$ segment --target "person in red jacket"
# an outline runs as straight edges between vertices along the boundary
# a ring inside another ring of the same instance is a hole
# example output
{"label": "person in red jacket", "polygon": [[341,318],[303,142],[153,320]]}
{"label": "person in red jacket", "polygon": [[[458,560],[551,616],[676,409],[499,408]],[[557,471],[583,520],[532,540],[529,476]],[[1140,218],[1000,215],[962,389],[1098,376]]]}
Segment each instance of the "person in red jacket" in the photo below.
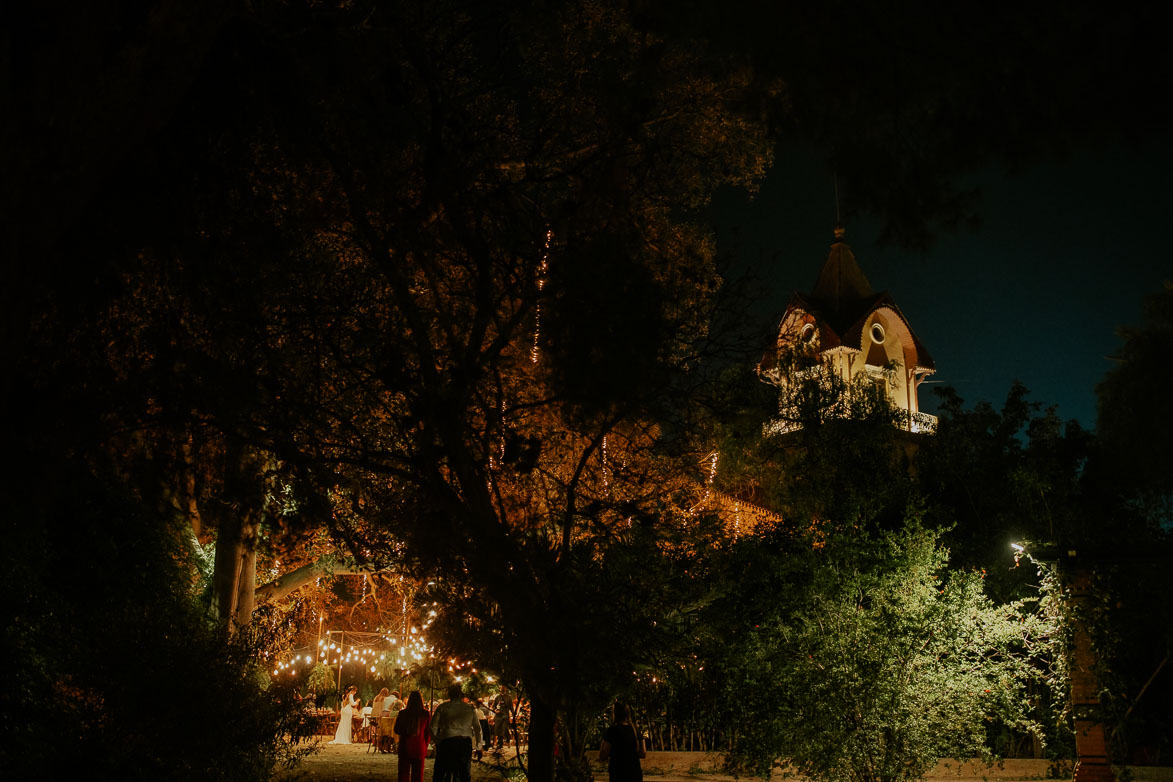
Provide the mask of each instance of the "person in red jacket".
{"label": "person in red jacket", "polygon": [[393,730],[398,737],[398,782],[423,782],[424,761],[430,739],[429,725],[430,715],[424,706],[421,694],[418,690],[411,693],[406,707],[397,714]]}

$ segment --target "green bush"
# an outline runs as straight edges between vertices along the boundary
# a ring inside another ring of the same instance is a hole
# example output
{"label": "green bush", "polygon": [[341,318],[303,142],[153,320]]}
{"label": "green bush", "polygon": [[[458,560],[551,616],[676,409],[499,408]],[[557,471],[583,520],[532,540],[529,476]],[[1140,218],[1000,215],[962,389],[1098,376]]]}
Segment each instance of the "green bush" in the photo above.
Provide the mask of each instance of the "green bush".
{"label": "green bush", "polygon": [[1058,634],[1053,616],[1027,600],[997,606],[984,595],[981,573],[946,571],[947,556],[934,535],[913,523],[902,530],[884,533],[843,535],[790,561],[792,583],[802,583],[804,588],[780,600],[780,610],[759,624],[731,654],[727,684],[741,711],[731,757],[764,776],[779,761],[808,778],[830,782],[892,782],[920,778],[942,757],[992,756],[987,729],[1000,721],[1017,731],[1042,732],[1031,719],[1030,685],[1039,681]]}
{"label": "green bush", "polygon": [[260,686],[258,658],[268,640],[260,629],[230,635],[224,625],[209,620],[192,593],[193,577],[186,564],[184,536],[166,521],[148,517],[132,500],[117,495],[82,468],[65,465],[20,477],[20,492],[9,492],[0,580],[11,612],[0,653],[7,661],[0,701],[3,737],[0,764],[14,778],[41,776],[53,767],[80,769],[90,778],[194,780],[258,780],[299,755],[297,740],[313,727],[304,720],[289,685]]}

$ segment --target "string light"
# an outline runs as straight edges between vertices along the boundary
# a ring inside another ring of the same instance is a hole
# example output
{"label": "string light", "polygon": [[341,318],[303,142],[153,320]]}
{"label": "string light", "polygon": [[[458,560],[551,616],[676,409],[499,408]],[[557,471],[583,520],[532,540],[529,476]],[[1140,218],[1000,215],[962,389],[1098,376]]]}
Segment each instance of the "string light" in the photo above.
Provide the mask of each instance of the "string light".
{"label": "string light", "polygon": [[601,448],[602,454],[602,473],[604,490],[609,490],[608,459],[608,436],[604,435]]}
{"label": "string light", "polygon": [[[326,630],[326,638],[318,640],[316,658],[303,651],[292,652],[287,662],[277,661],[272,675],[277,676],[286,670],[292,678],[298,674],[297,666],[304,661],[307,672],[317,659],[319,665],[339,666],[339,671],[349,663],[363,667],[364,673],[379,674],[379,663],[388,662],[389,654],[398,648],[398,663],[405,668],[410,664],[423,663],[426,659],[436,660],[435,647],[429,644],[423,632],[437,619],[439,602],[432,602],[433,610],[428,611],[428,622],[415,626],[405,625],[399,638],[383,631],[372,633]],[[468,668],[475,675],[477,671],[470,661],[462,661],[456,658],[449,658],[449,670],[466,677]],[[267,660],[270,656],[270,652],[264,651],[260,655]],[[387,644],[385,649],[374,648],[371,643],[376,645]],[[337,643],[332,639],[337,635],[341,637]]]}
{"label": "string light", "polygon": [[545,241],[542,254],[537,273],[538,298],[535,310],[535,319],[533,343],[531,350],[531,363],[538,363],[540,350],[539,346],[541,325],[542,303],[541,297],[546,281],[546,275],[548,271],[548,263],[549,251],[553,235],[552,230],[548,229],[545,236]]}

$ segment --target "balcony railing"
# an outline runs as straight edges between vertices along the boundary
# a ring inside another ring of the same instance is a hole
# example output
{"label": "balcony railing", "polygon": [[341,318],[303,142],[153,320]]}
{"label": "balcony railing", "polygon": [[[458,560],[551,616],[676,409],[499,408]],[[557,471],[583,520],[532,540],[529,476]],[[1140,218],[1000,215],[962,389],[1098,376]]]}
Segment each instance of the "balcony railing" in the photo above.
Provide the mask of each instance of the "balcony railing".
{"label": "balcony railing", "polygon": [[932,434],[936,432],[938,423],[938,417],[925,413],[918,412],[909,414],[908,431],[915,433]]}
{"label": "balcony railing", "polygon": [[[905,412],[894,421],[895,427],[917,434],[935,434],[937,429],[938,417],[921,412],[911,413]],[[787,434],[801,429],[802,425],[797,419],[796,411],[790,409],[778,418],[768,422],[763,427],[763,436],[771,436]],[[847,417],[847,413],[840,410],[831,412],[831,417]]]}

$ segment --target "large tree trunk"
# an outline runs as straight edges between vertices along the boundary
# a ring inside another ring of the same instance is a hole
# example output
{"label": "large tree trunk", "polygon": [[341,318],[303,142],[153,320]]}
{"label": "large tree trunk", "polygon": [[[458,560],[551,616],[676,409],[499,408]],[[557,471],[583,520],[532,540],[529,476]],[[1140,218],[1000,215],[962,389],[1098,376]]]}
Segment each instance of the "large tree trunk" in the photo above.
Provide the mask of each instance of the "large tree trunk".
{"label": "large tree trunk", "polygon": [[256,546],[259,529],[259,512],[246,515],[241,526],[241,537],[238,548],[237,573],[235,588],[235,609],[232,615],[233,627],[241,627],[250,624],[255,607],[254,593],[256,580]]}
{"label": "large tree trunk", "polygon": [[256,543],[262,514],[263,482],[261,461],[247,448],[230,450],[227,460],[224,484],[224,501],[219,516],[214,565],[212,606],[217,616],[228,621],[234,627],[242,627],[251,623],[255,602]]}
{"label": "large tree trunk", "polygon": [[255,604],[254,596],[256,559],[255,546],[258,525],[255,520],[257,514],[251,514],[243,518],[235,514],[227,514],[221,519],[217,535],[213,579],[213,606],[217,616],[226,619],[236,628],[250,623]]}
{"label": "large tree trunk", "polygon": [[239,554],[240,522],[234,514],[224,514],[219,521],[216,540],[214,566],[212,582],[212,609],[218,617],[227,619],[235,615],[237,591],[236,586],[237,569],[235,564]]}
{"label": "large tree trunk", "polygon": [[529,733],[529,763],[528,776],[529,782],[554,782],[555,710],[531,692],[531,707]]}

